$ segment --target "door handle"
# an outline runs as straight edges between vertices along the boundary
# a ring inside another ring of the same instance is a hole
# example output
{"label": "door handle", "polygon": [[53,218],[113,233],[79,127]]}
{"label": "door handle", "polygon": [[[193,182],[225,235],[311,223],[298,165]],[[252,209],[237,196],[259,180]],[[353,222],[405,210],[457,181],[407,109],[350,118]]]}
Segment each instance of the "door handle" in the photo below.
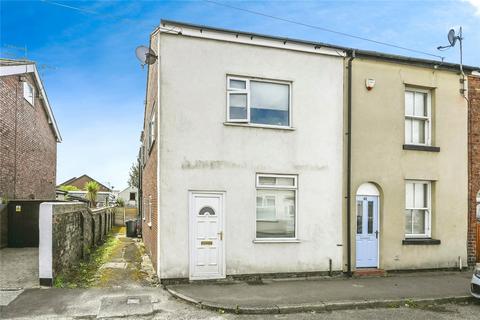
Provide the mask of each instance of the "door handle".
{"label": "door handle", "polygon": [[223,240],[223,231],[221,231],[217,233],[219,235],[219,239],[222,240]]}
{"label": "door handle", "polygon": [[377,229],[375,232],[376,235],[376,239],[378,239],[378,236],[379,232]]}

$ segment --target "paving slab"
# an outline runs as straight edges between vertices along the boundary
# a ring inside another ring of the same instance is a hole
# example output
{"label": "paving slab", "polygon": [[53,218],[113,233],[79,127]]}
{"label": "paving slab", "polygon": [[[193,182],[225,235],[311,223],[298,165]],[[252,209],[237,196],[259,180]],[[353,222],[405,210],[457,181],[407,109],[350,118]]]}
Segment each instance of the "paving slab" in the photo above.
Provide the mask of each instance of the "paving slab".
{"label": "paving slab", "polygon": [[22,289],[20,290],[0,290],[0,307],[2,306],[6,306],[21,294],[24,290]]}
{"label": "paving slab", "polygon": [[288,280],[265,280],[251,284],[246,282],[226,283],[196,283],[167,286],[167,290],[176,297],[201,306],[213,309],[221,309],[232,312],[243,313],[288,313],[314,310],[318,311],[357,308],[385,307],[397,305],[401,303],[430,303],[454,301],[462,301],[470,299],[469,288],[471,272],[419,272],[421,273],[401,274],[392,276],[348,279],[347,278],[322,280],[316,279]]}

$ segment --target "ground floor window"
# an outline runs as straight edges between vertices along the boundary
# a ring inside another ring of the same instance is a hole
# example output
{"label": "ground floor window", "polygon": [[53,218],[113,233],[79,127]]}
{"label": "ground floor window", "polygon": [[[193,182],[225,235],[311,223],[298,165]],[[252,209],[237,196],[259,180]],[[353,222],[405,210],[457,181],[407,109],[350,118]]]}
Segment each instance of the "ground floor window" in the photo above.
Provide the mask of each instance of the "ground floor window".
{"label": "ground floor window", "polygon": [[256,201],[256,239],[292,239],[296,238],[296,214],[297,186],[297,176],[291,175],[279,175],[257,174],[256,185],[257,192]]}
{"label": "ground floor window", "polygon": [[409,238],[424,237],[431,237],[431,182],[427,181],[406,181],[406,187],[405,228],[405,237]]}

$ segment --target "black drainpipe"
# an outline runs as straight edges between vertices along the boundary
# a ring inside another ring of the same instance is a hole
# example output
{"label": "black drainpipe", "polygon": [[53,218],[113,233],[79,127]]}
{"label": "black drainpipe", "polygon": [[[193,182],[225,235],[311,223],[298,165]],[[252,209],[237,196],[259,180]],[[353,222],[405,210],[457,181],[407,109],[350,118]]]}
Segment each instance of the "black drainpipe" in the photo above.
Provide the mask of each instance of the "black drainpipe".
{"label": "black drainpipe", "polygon": [[351,255],[351,147],[352,117],[352,62],[355,57],[355,50],[350,51],[350,57],[348,61],[348,80],[347,97],[348,101],[347,110],[347,172],[347,193],[346,197],[347,215],[347,274],[350,278],[352,276]]}

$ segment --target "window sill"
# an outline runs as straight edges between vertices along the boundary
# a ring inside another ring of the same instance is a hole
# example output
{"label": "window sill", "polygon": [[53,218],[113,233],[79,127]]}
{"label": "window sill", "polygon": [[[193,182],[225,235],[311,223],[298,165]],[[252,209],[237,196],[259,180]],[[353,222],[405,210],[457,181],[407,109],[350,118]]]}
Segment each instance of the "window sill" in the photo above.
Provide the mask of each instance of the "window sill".
{"label": "window sill", "polygon": [[256,239],[252,241],[254,242],[252,243],[299,243],[302,242],[298,239],[264,239]]}
{"label": "window sill", "polygon": [[403,146],[403,150],[412,150],[419,151],[436,152],[440,152],[440,147],[430,146],[424,145],[420,145],[404,144]]}
{"label": "window sill", "polygon": [[248,123],[243,123],[227,122],[222,123],[227,126],[249,127],[256,128],[271,129],[284,130],[291,131],[295,131],[296,129],[292,127],[279,126],[271,125],[252,124]]}
{"label": "window sill", "polygon": [[437,239],[425,238],[409,238],[402,240],[402,245],[439,245],[441,244],[441,240]]}
{"label": "window sill", "polygon": [[24,97],[24,100],[32,107],[34,107],[34,102],[30,102],[27,98]]}

